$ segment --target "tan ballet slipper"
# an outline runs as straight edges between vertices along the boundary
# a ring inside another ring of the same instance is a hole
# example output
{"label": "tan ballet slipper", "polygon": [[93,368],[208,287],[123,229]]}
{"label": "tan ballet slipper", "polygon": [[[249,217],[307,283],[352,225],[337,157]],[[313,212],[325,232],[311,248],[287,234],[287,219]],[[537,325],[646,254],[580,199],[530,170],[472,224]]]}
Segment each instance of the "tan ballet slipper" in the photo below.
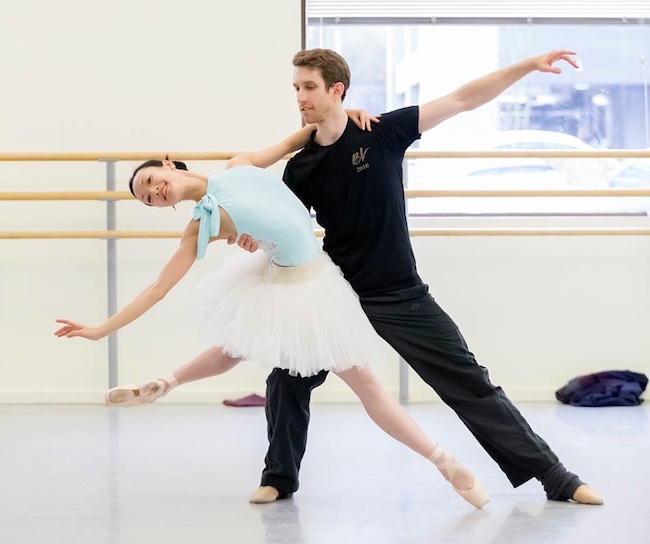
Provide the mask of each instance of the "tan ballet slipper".
{"label": "tan ballet slipper", "polygon": [[598,494],[598,493],[589,486],[585,484],[578,486],[571,500],[581,504],[594,505],[603,505],[604,501]]}
{"label": "tan ballet slipper", "polygon": [[265,504],[269,503],[274,502],[278,499],[279,495],[279,491],[275,488],[271,486],[260,486],[252,493],[249,499],[249,503],[260,504]]}

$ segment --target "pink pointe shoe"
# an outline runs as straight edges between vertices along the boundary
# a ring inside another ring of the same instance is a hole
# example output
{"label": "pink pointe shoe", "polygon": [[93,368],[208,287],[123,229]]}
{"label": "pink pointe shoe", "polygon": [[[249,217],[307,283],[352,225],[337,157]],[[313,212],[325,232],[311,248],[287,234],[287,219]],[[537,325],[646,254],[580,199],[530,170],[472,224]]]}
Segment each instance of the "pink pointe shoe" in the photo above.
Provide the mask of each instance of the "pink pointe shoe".
{"label": "pink pointe shoe", "polygon": [[105,397],[105,402],[107,406],[123,407],[127,407],[145,404],[149,404],[154,402],[166,394],[178,385],[178,382],[172,375],[164,378],[159,378],[155,380],[139,384],[134,384],[115,387],[106,392]]}
{"label": "pink pointe shoe", "polygon": [[[465,500],[477,509],[481,509],[490,501],[490,497],[479,481],[473,477],[467,468],[450,455],[446,454],[443,450],[437,448],[429,458],[442,474],[445,479],[450,482],[456,492]],[[461,471],[465,471],[465,476],[471,476],[472,481],[471,486],[464,489],[458,487],[459,483],[454,480],[461,477]]]}

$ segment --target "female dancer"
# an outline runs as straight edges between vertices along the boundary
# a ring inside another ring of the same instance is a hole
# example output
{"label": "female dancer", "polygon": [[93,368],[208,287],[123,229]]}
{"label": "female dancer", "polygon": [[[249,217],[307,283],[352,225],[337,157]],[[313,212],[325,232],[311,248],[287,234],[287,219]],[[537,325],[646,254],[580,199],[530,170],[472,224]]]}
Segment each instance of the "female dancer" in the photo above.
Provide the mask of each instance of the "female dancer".
{"label": "female dancer", "polygon": [[[179,247],[153,284],[146,288],[125,307],[98,327],[90,327],[65,319],[55,320],[63,325],[54,333],[59,337],[80,337],[97,340],[117,330],[138,318],[164,297],[188,271],[196,259],[204,256],[208,243],[217,240],[234,241],[240,232],[250,233],[265,252],[238,255],[203,282],[200,310],[206,334],[213,347],[193,363],[209,363],[209,376],[224,373],[245,359],[287,369],[294,375],[309,376],[330,369],[353,390],[372,419],[388,434],[432,462],[463,498],[477,508],[482,508],[490,497],[469,470],[430,440],[401,405],[386,392],[367,365],[377,352],[380,340],[364,314],[353,291],[338,269],[321,249],[313,233],[311,218],[303,203],[276,176],[252,164],[268,166],[306,143],[312,128],[306,127],[281,143],[256,153],[240,155],[230,160],[222,174],[208,176],[188,171],[182,162],[148,160],[136,169],[129,183],[134,196],[148,206],[169,207],[183,200],[197,201],[192,218],[185,230]],[[125,405],[141,394],[140,387],[118,389],[115,404]],[[159,382],[161,394],[179,383],[178,375]],[[127,398],[121,404],[119,396],[125,394]]]}

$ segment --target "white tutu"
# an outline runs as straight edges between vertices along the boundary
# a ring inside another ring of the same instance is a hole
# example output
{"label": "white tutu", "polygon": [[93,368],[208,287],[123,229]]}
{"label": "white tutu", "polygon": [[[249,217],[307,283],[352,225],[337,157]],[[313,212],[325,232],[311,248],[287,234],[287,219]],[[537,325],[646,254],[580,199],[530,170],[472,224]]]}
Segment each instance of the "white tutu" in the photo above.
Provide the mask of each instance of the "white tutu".
{"label": "white tutu", "polygon": [[271,368],[276,367],[288,369],[291,375],[311,376],[322,370],[341,371],[356,366],[367,366],[371,360],[381,356],[382,343],[359,304],[356,294],[326,253],[322,253],[315,262],[298,267],[280,267],[271,262],[268,255],[260,251],[253,254],[243,253],[230,258],[219,269],[203,278],[197,288],[197,315],[201,332],[211,345],[220,346],[230,355],[257,362]]}

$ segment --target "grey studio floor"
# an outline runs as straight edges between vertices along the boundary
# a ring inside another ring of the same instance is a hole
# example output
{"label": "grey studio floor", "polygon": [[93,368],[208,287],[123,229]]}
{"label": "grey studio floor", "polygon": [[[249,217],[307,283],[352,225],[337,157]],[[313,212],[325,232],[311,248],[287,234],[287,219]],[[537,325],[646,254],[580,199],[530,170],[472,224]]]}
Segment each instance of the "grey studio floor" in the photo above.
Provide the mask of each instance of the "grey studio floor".
{"label": "grey studio floor", "polygon": [[606,498],[602,507],[547,501],[536,480],[514,489],[447,407],[441,404],[414,404],[407,408],[427,432],[474,470],[492,496],[491,503],[478,512],[456,495],[431,464],[384,435],[369,421],[359,404],[314,404],[308,447],[302,469],[301,490],[290,499],[267,505],[250,505],[246,498],[257,484],[266,445],[264,412],[262,408],[230,408],[220,405],[184,405],[165,403],[126,409],[110,409],[100,405],[0,405],[0,544],[164,544],[168,543],[291,544],[537,543],[650,544],[650,441],[647,406],[618,408],[577,408],[551,403],[527,403],[518,405],[537,433],[546,439],[568,467],[576,471]]}

